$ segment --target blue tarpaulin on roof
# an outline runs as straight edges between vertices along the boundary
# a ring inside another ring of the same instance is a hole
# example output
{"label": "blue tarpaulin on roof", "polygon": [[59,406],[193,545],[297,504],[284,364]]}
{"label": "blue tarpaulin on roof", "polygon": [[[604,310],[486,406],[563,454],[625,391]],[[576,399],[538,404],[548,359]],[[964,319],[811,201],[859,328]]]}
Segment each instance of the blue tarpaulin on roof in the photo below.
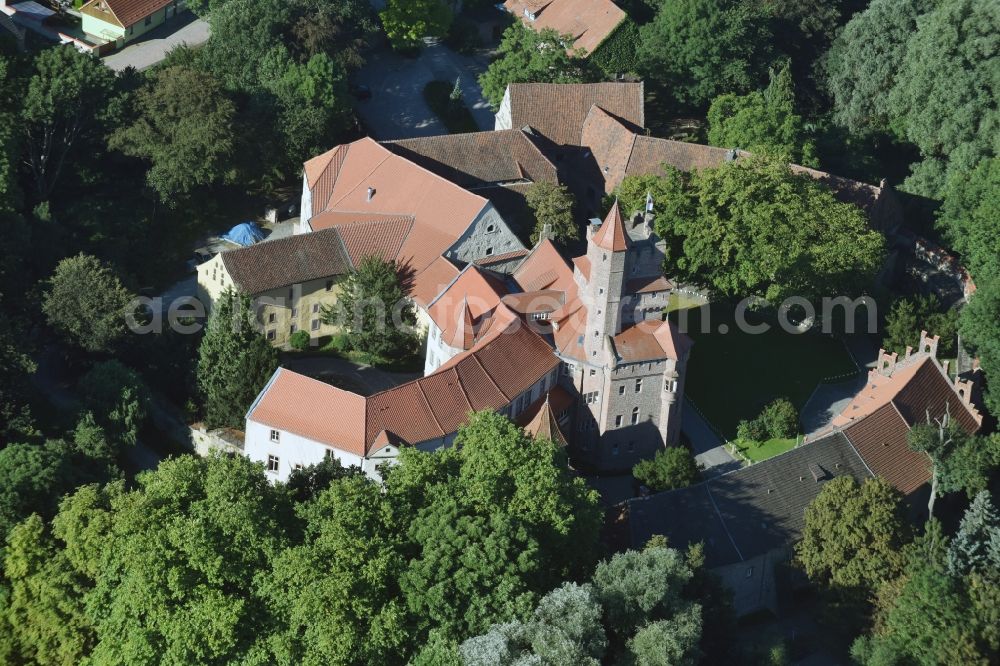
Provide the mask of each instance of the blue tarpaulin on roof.
{"label": "blue tarpaulin on roof", "polygon": [[224,239],[242,246],[248,246],[264,239],[264,235],[263,231],[255,222],[247,221],[234,226],[231,230],[221,237]]}

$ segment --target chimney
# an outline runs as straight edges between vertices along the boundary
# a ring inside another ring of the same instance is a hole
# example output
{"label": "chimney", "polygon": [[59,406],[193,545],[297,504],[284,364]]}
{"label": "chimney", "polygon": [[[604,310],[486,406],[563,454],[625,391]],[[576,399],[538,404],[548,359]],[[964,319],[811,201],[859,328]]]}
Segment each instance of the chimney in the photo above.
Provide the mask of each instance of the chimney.
{"label": "chimney", "polygon": [[369,202],[372,200],[375,193],[375,189],[374,188],[369,186],[367,189],[367,201]]}

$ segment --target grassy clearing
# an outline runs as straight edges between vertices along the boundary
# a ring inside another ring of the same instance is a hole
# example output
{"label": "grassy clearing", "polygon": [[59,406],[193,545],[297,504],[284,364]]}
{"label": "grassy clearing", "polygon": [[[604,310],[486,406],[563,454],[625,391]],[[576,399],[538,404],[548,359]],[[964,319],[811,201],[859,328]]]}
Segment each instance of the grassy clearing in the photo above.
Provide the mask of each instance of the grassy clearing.
{"label": "grassy clearing", "polygon": [[463,100],[452,100],[450,96],[454,86],[454,82],[438,81],[432,81],[427,83],[423,91],[424,98],[431,109],[439,118],[446,127],[450,133],[462,133],[479,131],[479,127]]}
{"label": "grassy clearing", "polygon": [[678,292],[670,292],[668,299],[668,303],[665,309],[667,313],[700,306],[705,304],[705,300],[695,296]]}
{"label": "grassy clearing", "polygon": [[741,442],[735,444],[739,451],[753,462],[759,462],[775,456],[790,450],[796,446],[797,438],[774,438],[758,444],[745,444]]}
{"label": "grassy clearing", "polygon": [[[792,334],[771,323],[770,330],[755,335],[736,328],[733,305],[719,303],[706,308],[695,308],[687,311],[687,321],[679,324],[696,342],[687,368],[686,393],[710,422],[727,438],[734,439],[738,421],[755,418],[766,404],[779,397],[787,397],[800,410],[818,384],[826,379],[856,372],[857,368],[841,341],[831,336],[814,333]],[[768,323],[764,318],[747,313],[746,321],[751,324]],[[706,310],[710,316],[707,321],[709,332],[702,332],[702,320]],[[676,312],[671,317],[678,320]]]}

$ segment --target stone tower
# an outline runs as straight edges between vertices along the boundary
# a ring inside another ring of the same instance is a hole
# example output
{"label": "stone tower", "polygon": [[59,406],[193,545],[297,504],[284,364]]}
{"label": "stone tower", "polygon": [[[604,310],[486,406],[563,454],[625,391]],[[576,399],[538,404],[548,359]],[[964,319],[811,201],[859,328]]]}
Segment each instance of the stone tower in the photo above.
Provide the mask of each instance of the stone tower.
{"label": "stone tower", "polygon": [[612,360],[608,339],[620,333],[623,327],[623,300],[627,266],[627,260],[631,244],[617,200],[602,225],[595,229],[593,225],[588,230],[587,258],[590,266],[590,275],[581,299],[588,307],[587,328],[584,346],[589,362],[603,365]]}

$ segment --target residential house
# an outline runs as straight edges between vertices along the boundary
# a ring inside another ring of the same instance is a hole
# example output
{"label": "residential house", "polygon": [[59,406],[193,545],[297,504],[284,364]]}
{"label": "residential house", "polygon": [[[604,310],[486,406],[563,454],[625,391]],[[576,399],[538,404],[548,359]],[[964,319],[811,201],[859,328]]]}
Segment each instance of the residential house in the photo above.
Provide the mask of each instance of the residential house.
{"label": "residential house", "polygon": [[[833,421],[830,428],[799,447],[772,458],[683,489],[660,493],[627,501],[627,517],[632,547],[640,547],[654,535],[664,535],[676,548],[703,542],[707,565],[714,570],[733,593],[735,610],[742,615],[763,608],[778,610],[774,566],[788,561],[804,527],[804,510],[830,479],[847,474],[860,482],[878,475],[886,480],[908,499],[915,516],[925,509],[932,464],[927,455],[908,448],[907,434],[914,425],[949,414],[967,433],[977,432],[983,419],[970,400],[971,384],[963,379],[950,379],[946,365],[936,358],[937,339],[922,333],[919,348],[898,362],[895,354],[882,353],[878,367],[871,371],[865,386]],[[699,519],[675,520],[682,515]]]}
{"label": "residential house", "polygon": [[178,12],[179,0],[91,0],[80,8],[83,32],[100,44],[109,43],[119,48],[173,18]]}
{"label": "residential house", "polygon": [[197,267],[198,297],[209,311],[225,290],[230,289],[252,297],[263,334],[276,346],[285,346],[295,331],[307,331],[313,339],[336,332],[335,327],[323,322],[322,309],[335,303],[342,279],[368,255],[393,260],[413,229],[413,220],[405,215],[375,220],[362,220],[317,232],[258,243],[247,247],[222,252]]}

